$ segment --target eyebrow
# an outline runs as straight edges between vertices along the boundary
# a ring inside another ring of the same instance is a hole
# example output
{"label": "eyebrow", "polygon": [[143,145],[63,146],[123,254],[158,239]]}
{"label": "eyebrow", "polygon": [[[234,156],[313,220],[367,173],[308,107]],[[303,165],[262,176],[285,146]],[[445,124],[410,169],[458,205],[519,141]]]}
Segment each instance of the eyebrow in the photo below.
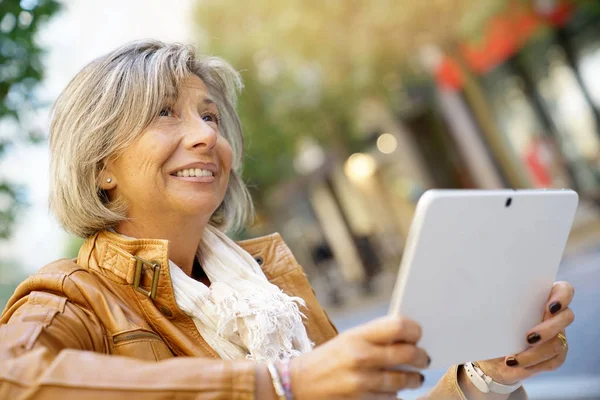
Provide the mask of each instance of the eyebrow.
{"label": "eyebrow", "polygon": [[203,101],[204,104],[209,105],[213,104],[216,105],[215,101],[211,98],[209,97],[205,97]]}

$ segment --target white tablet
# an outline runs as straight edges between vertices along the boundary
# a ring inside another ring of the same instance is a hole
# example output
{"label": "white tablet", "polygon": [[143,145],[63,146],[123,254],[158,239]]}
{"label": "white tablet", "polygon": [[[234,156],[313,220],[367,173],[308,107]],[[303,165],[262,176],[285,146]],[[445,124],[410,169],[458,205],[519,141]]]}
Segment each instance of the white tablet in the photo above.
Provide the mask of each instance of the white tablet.
{"label": "white tablet", "polygon": [[391,303],[390,312],[415,320],[423,327],[423,335],[419,345],[427,351],[432,361],[430,368],[439,368],[471,361],[487,359],[518,353],[527,347],[526,332],[541,321],[546,303],[558,269],[578,204],[578,195],[573,190],[429,190],[419,200],[406,245]]}

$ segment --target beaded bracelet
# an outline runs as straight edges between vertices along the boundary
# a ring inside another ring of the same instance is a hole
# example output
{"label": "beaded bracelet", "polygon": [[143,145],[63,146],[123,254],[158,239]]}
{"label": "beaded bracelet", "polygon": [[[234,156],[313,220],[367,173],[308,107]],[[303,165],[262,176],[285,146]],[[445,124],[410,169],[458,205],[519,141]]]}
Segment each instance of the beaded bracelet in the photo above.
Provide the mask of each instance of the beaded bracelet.
{"label": "beaded bracelet", "polygon": [[291,388],[291,378],[289,365],[291,360],[289,359],[285,359],[276,365],[285,393],[286,400],[293,400],[293,396]]}

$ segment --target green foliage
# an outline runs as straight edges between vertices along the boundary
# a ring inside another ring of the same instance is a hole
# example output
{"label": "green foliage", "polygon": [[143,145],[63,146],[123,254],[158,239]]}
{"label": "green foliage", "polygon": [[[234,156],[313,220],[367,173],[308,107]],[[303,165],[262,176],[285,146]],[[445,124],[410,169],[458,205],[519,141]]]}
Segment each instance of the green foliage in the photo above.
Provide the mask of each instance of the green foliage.
{"label": "green foliage", "polygon": [[18,200],[19,198],[19,186],[9,184],[0,181],[0,238],[5,238],[9,236],[13,224],[18,210],[22,202]]}
{"label": "green foliage", "polygon": [[19,283],[23,281],[28,276],[23,270],[20,265],[4,261],[0,261],[0,313],[1,313],[10,297],[11,297]]}
{"label": "green foliage", "polygon": [[[25,123],[20,123],[23,118],[23,110],[35,108],[34,90],[43,77],[43,70],[42,61],[43,51],[35,41],[35,36],[40,27],[49,18],[58,11],[60,7],[59,3],[53,0],[0,0],[0,126],[6,127],[9,120],[18,123],[20,135],[7,136],[5,132],[0,137],[0,158],[15,140],[40,140],[33,132],[28,132]],[[17,211],[24,202],[24,197],[20,188],[8,182],[0,182],[0,238],[7,238],[10,234]]]}
{"label": "green foliage", "polygon": [[293,156],[293,143],[271,118],[268,111],[268,107],[275,100],[267,93],[262,92],[257,82],[249,77],[247,73],[243,73],[245,84],[244,97],[238,108],[245,134],[245,150],[244,171],[245,179],[253,192],[260,188],[274,184],[278,179],[272,172],[272,168],[276,166],[279,177],[288,177],[293,173],[290,161]]}
{"label": "green foliage", "polygon": [[[533,0],[490,0],[438,1],[383,0],[374,2],[366,0],[288,0],[279,2],[270,0],[197,0],[196,19],[201,30],[199,38],[205,52],[224,57],[242,72],[247,87],[240,102],[240,114],[247,138],[245,179],[258,187],[258,199],[269,187],[293,176],[293,159],[298,141],[302,136],[312,136],[326,148],[342,158],[350,152],[363,150],[365,133],[361,131],[359,118],[363,100],[373,98],[387,103],[397,117],[410,106],[412,86],[418,88],[431,79],[423,70],[420,57],[425,44],[434,44],[443,49],[453,49],[461,41],[482,39],[488,21],[500,12],[530,12],[534,4]],[[600,8],[600,1],[575,0],[584,12],[591,13]]]}
{"label": "green foliage", "polygon": [[247,140],[244,178],[254,188],[258,202],[270,187],[291,177],[294,173],[293,161],[299,141],[306,136],[314,137],[325,148],[343,157],[362,146],[362,133],[356,125],[356,115],[361,101],[370,95],[385,97],[389,95],[389,82],[398,71],[399,60],[404,57],[395,27],[399,20],[384,7],[374,7],[368,2],[330,2],[294,0],[283,2],[256,0],[241,2],[230,0],[205,0],[197,2],[197,23],[208,33],[199,41],[205,45],[204,51],[223,57],[241,71],[246,85],[240,104],[239,111]]}
{"label": "green foliage", "polygon": [[[36,108],[34,90],[43,77],[43,68],[42,63],[43,51],[35,41],[35,35],[44,22],[59,10],[59,3],[53,0],[0,0],[0,127],[2,131],[0,138],[0,158],[17,140],[38,141],[42,138],[30,131],[25,123],[26,111]],[[25,194],[22,187],[5,181],[0,181],[0,239],[9,237],[16,217],[20,208],[25,206]],[[0,309],[1,311],[17,286],[27,275],[20,266],[10,260],[0,260]],[[17,127],[17,131],[10,135],[6,132],[10,125]]]}
{"label": "green foliage", "polygon": [[70,236],[66,244],[64,253],[64,257],[69,258],[77,258],[80,249],[84,242],[84,239],[74,236]]}
{"label": "green foliage", "polygon": [[3,0],[0,4],[0,14],[2,18],[0,22],[0,63],[2,67],[0,71],[0,117],[12,116],[18,119],[18,101],[10,101],[8,97],[9,93],[15,97],[22,97],[24,101],[32,101],[32,92],[43,76],[43,68],[41,60],[42,50],[35,41],[35,35],[42,24],[60,8],[59,3],[53,0]]}
{"label": "green foliage", "polygon": [[424,42],[441,43],[449,40],[465,10],[477,6],[484,15],[504,0],[468,0],[455,7],[455,2],[418,2],[406,0],[354,1],[287,0],[282,2],[267,0],[197,0],[196,19],[203,33],[198,37],[204,51],[226,58],[243,74],[246,87],[240,103],[240,114],[247,138],[245,179],[252,185],[258,185],[258,200],[270,187],[294,175],[293,160],[298,142],[305,136],[312,136],[326,149],[341,160],[352,152],[365,150],[369,126],[359,119],[368,111],[361,109],[367,99],[389,104],[397,112],[410,103],[407,91],[410,86],[423,80],[423,73],[419,71],[418,50]]}

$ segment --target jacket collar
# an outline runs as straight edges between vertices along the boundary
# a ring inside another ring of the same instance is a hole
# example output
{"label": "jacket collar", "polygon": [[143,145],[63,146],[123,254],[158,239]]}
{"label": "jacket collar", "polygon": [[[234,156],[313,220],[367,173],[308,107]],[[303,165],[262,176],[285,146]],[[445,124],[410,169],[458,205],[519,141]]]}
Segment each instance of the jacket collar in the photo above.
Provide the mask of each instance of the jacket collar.
{"label": "jacket collar", "polygon": [[[179,355],[209,356],[218,359],[218,354],[205,342],[196,329],[193,321],[179,309],[175,297],[168,265],[168,241],[153,239],[129,239],[111,232],[104,231],[96,234],[88,239],[81,248],[77,262],[80,266],[98,275],[98,279],[112,281],[107,287],[124,305],[129,305],[135,309],[134,314],[144,316],[154,331],[160,332],[170,345],[173,352]],[[290,296],[298,296],[306,301],[306,309],[302,311],[306,316],[305,324],[309,338],[318,345],[335,336],[336,332],[324,311],[319,304],[302,269],[278,233],[270,235],[242,242],[238,244],[257,260],[269,280]],[[136,269],[141,269],[136,291]],[[151,298],[153,282],[156,286],[155,297]],[[139,267],[140,258],[143,262]]]}
{"label": "jacket collar", "polygon": [[[139,292],[158,302],[165,295],[170,298],[174,295],[168,265],[168,250],[169,244],[168,240],[127,238],[116,233],[108,231],[101,231],[88,239],[80,249],[77,262],[80,266],[92,269],[109,279],[117,283],[131,285]],[[268,279],[271,280],[296,268],[297,265],[289,249],[278,233],[269,235],[237,243],[259,262]]]}

